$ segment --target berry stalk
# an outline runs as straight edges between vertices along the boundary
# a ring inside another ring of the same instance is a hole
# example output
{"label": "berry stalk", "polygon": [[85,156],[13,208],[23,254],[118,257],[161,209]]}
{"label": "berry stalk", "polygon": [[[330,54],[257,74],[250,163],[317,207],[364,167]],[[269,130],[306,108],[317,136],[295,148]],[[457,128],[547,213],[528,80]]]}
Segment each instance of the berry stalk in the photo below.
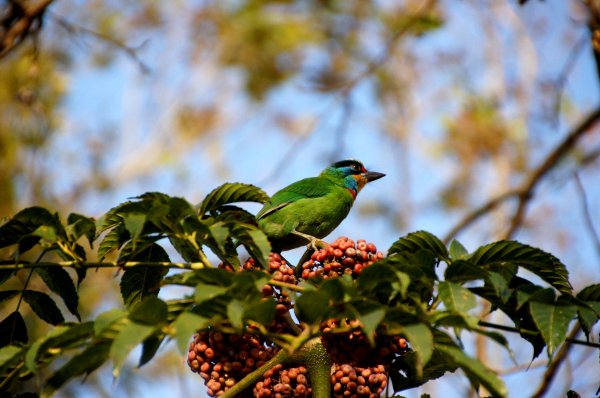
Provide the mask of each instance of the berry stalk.
{"label": "berry stalk", "polygon": [[277,365],[289,363],[292,357],[286,350],[280,350],[277,354],[263,365],[245,376],[242,380],[235,384],[224,393],[220,398],[234,398],[238,396],[247,389],[253,387],[256,383],[262,379],[265,372]]}

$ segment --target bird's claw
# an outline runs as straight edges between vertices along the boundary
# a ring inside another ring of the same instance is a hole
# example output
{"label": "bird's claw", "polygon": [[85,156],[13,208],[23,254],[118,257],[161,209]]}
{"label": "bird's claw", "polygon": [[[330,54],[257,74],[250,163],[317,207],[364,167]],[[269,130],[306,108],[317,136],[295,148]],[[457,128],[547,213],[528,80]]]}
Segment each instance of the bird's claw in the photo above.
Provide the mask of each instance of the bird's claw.
{"label": "bird's claw", "polygon": [[325,248],[329,245],[327,243],[313,236],[299,232],[294,230],[292,233],[305,239],[309,241],[309,244],[307,245],[307,249],[311,249],[315,251],[317,251],[320,249]]}
{"label": "bird's claw", "polygon": [[311,240],[309,244],[307,246],[308,249],[312,249],[313,251],[317,251],[328,247],[328,245],[326,242],[315,238],[316,239]]}

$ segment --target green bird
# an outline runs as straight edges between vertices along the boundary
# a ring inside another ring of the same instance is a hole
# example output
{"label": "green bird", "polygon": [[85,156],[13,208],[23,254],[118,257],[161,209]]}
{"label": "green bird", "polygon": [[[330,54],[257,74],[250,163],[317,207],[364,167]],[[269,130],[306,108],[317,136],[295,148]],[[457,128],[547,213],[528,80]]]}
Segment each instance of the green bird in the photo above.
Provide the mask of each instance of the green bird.
{"label": "green bird", "polygon": [[319,176],[302,179],[276,192],[258,213],[256,217],[258,224],[270,240],[274,252],[279,252],[310,244],[315,249],[318,241],[333,231],[347,216],[359,192],[367,183],[385,176],[385,174],[366,170],[362,163],[356,160],[342,160],[332,164],[322,171]]}

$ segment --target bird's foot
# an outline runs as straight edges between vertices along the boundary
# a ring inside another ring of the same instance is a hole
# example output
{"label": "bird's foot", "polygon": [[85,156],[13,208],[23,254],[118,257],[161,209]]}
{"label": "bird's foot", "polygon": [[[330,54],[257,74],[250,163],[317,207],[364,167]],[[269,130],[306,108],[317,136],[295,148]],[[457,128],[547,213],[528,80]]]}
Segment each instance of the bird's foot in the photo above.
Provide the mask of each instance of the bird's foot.
{"label": "bird's foot", "polygon": [[309,243],[307,246],[308,249],[312,249],[316,251],[322,248],[326,248],[328,245],[327,243],[313,236],[299,232],[295,230],[294,229],[291,233],[301,237],[309,241]]}

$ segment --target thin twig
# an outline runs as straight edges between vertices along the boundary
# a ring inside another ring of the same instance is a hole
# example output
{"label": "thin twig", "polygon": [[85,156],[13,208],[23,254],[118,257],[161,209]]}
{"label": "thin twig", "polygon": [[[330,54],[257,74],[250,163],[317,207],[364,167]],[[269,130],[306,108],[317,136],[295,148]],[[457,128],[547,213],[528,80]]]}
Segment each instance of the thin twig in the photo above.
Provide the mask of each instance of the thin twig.
{"label": "thin twig", "polygon": [[67,261],[49,262],[22,262],[0,261],[0,270],[16,270],[49,267],[76,268],[124,268],[147,267],[162,267],[175,269],[196,270],[211,267],[201,262],[182,263],[172,262],[131,261],[120,262],[118,261],[88,262]]}
{"label": "thin twig", "polygon": [[269,282],[270,285],[277,286],[283,288],[285,288],[292,291],[300,292],[304,292],[305,288],[304,287],[288,283],[276,280],[277,279],[271,279]]}
{"label": "thin twig", "polygon": [[140,70],[143,74],[147,74],[151,72],[151,70],[148,65],[143,62],[139,57],[138,52],[146,43],[145,41],[135,47],[130,46],[120,41],[113,37],[73,23],[58,15],[51,13],[50,15],[56,23],[68,32],[74,35],[81,34],[92,36],[113,46],[116,47],[122,51],[134,61],[136,62]]}
{"label": "thin twig", "polygon": [[[532,398],[539,398],[545,395],[557,372],[560,366],[571,348],[571,344],[563,344],[553,357],[552,361],[545,372],[542,382],[535,393],[532,396]],[[574,339],[581,330],[581,326],[578,322],[569,334],[567,339]]]}
{"label": "thin twig", "polygon": [[[484,321],[480,321],[477,323],[481,326],[495,329],[509,332],[530,335],[539,335],[538,331],[529,330],[525,329],[521,329],[504,325],[496,324]],[[568,345],[575,344],[580,345],[597,348],[600,348],[600,343],[588,342],[589,341],[578,340],[570,336],[569,336],[564,340],[570,344]]]}
{"label": "thin twig", "polygon": [[586,194],[585,189],[581,180],[578,173],[574,174],[577,189],[581,200],[582,212],[583,212],[584,220],[590,235],[594,242],[597,254],[600,258],[600,237],[593,223]]}
{"label": "thin twig", "polygon": [[554,83],[555,95],[555,101],[553,111],[555,115],[554,124],[558,126],[559,117],[561,110],[562,96],[569,76],[583,50],[589,39],[589,31],[584,31],[581,36],[572,47],[568,55],[564,65]]}
{"label": "thin twig", "polygon": [[404,25],[391,35],[387,41],[383,55],[368,62],[364,70],[359,73],[354,77],[342,83],[335,87],[330,87],[329,91],[337,91],[331,102],[327,103],[321,112],[308,125],[305,132],[298,139],[293,142],[285,153],[263,180],[266,182],[270,181],[288,165],[291,157],[295,154],[299,153],[298,149],[316,129],[326,116],[330,116],[333,112],[330,111],[331,108],[348,98],[353,88],[366,77],[371,75],[384,65],[392,55],[393,48],[401,37],[407,33],[419,20],[423,15],[431,9],[438,0],[428,0],[423,7],[410,18]]}
{"label": "thin twig", "polygon": [[463,219],[456,224],[444,238],[444,242],[449,242],[464,229],[509,199],[517,198],[518,202],[517,207],[511,219],[510,225],[504,237],[506,240],[513,235],[522,223],[526,210],[528,204],[534,195],[535,189],[540,182],[559,162],[574,146],[582,136],[592,128],[600,119],[600,107],[594,110],[585,117],[547,156],[541,164],[530,173],[528,178],[518,187],[510,190],[495,197],[466,215]]}
{"label": "thin twig", "polygon": [[584,0],[583,2],[588,8],[590,15],[588,25],[588,29],[590,33],[593,53],[597,71],[598,76],[600,79],[600,8],[597,2],[592,0]]}
{"label": "thin twig", "polygon": [[537,368],[544,367],[548,364],[546,359],[542,359],[532,363],[526,363],[514,366],[509,368],[497,370],[496,372],[498,375],[505,376],[521,372],[525,370],[529,370]]}
{"label": "thin twig", "polygon": [[355,87],[360,82],[366,77],[371,75],[383,66],[389,59],[393,53],[393,49],[397,43],[405,34],[409,32],[412,27],[434,6],[437,1],[435,0],[428,0],[410,19],[395,32],[390,37],[387,41],[385,48],[381,56],[370,61],[364,70],[353,78],[341,84],[338,88],[341,94],[345,95]]}
{"label": "thin twig", "polygon": [[464,229],[481,217],[485,215],[507,200],[508,199],[518,196],[520,192],[516,189],[513,189],[499,195],[491,199],[487,202],[466,215],[463,219],[450,230],[444,238],[443,241],[447,244]]}
{"label": "thin twig", "polygon": [[582,136],[591,129],[600,118],[600,108],[598,108],[590,114],[574,129],[568,134],[565,138],[546,158],[542,164],[533,171],[525,182],[520,190],[518,206],[511,221],[511,225],[505,235],[505,239],[511,237],[521,225],[525,214],[528,203],[533,196],[535,188],[547,173],[555,167],[564,156],[568,152],[572,149],[579,139]]}
{"label": "thin twig", "polygon": [[311,120],[306,128],[305,132],[300,135],[288,148],[284,154],[271,170],[257,185],[261,186],[268,182],[273,180],[277,174],[281,173],[290,162],[290,160],[295,154],[299,152],[300,146],[304,144],[309,136],[310,137],[317,127],[326,117],[331,116],[332,112],[331,109],[338,103],[339,99],[338,97],[334,97],[331,101],[327,103],[320,113]]}

